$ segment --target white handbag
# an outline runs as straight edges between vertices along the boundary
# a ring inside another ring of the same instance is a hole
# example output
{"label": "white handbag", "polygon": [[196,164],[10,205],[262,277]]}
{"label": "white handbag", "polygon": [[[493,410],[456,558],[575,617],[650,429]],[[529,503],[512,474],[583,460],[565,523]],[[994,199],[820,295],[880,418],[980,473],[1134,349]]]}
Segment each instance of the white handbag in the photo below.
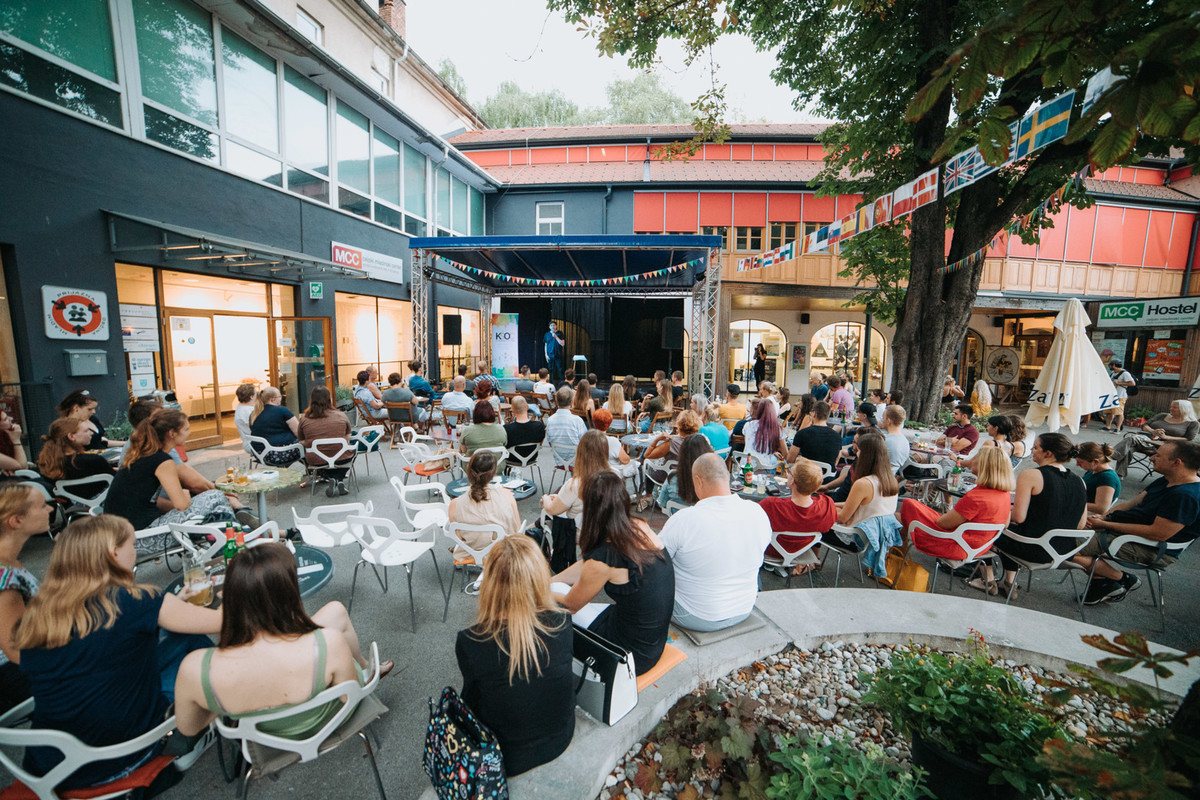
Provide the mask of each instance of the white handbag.
{"label": "white handbag", "polygon": [[576,699],[577,705],[593,718],[610,726],[615,725],[636,706],[638,700],[636,675],[633,654],[586,629],[574,625],[573,672],[577,678]]}

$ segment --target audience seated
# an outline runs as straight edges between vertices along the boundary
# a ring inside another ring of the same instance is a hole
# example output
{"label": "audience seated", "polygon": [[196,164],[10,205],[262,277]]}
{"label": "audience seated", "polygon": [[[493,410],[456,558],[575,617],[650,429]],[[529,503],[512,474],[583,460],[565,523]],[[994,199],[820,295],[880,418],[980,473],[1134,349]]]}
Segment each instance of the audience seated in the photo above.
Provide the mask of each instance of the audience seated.
{"label": "audience seated", "polygon": [[463,430],[460,442],[460,449],[463,454],[469,456],[474,454],[477,449],[489,447],[507,447],[508,440],[505,428],[497,422],[497,413],[495,407],[486,399],[481,399],[475,403],[472,414],[472,425]]}
{"label": "audience seated", "polygon": [[937,440],[937,445],[947,447],[955,453],[966,454],[975,448],[979,438],[979,432],[971,422],[973,410],[968,404],[959,404],[955,409],[952,415],[952,419],[955,424],[946,428],[943,434]]}
{"label": "audience seated", "polygon": [[[612,430],[624,433],[629,431],[630,422],[633,418],[633,412],[632,403],[626,398],[623,384],[613,384],[609,391],[604,407],[614,419]],[[620,415],[624,415],[624,420],[616,421],[615,418]]]}
{"label": "audience seated", "polygon": [[909,459],[911,447],[908,439],[903,432],[906,413],[903,407],[895,404],[885,407],[881,423],[880,429],[884,434],[886,447],[889,457],[889,463],[893,471],[899,474],[907,463]]}
{"label": "audience seated", "polygon": [[854,398],[849,388],[850,383],[847,379],[837,376],[830,376],[829,383],[831,390],[827,399],[832,411],[850,415],[854,413]]}
{"label": "audience seated", "polygon": [[557,389],[568,388],[574,389],[576,378],[574,370],[571,368],[567,368],[563,374],[563,380],[558,385]]}
{"label": "audience seated", "polygon": [[712,453],[698,458],[693,466],[693,484],[698,500],[695,506],[680,511],[669,518],[659,536],[674,565],[676,584],[673,620],[679,626],[696,631],[716,631],[735,625],[749,617],[756,600],[758,571],[771,533],[768,516],[758,505],[731,494],[729,473],[722,459]]}
{"label": "audience seated", "polygon": [[790,422],[796,431],[802,430],[811,426],[814,422],[813,414],[817,401],[812,394],[805,393],[800,396],[798,404],[793,407],[790,417]]}
{"label": "audience seated", "polygon": [[743,402],[738,400],[741,390],[737,384],[731,383],[727,385],[727,402],[718,405],[719,416],[725,426],[732,431],[736,421],[746,419],[748,410]]}
{"label": "audience seated", "polygon": [[39,584],[35,576],[25,568],[20,559],[21,553],[29,537],[48,531],[50,507],[41,493],[32,487],[12,483],[0,487],[0,714],[29,698],[31,689],[29,681],[19,668],[20,655],[14,643],[14,630],[37,591]]}
{"label": "audience seated", "polygon": [[407,386],[416,396],[434,400],[438,395],[434,391],[432,386],[422,374],[424,367],[423,362],[419,360],[413,360],[408,363],[409,374],[406,379]]}
{"label": "audience seated", "polygon": [[[501,399],[495,390],[496,384],[493,379],[486,381],[482,380],[478,380],[473,394],[476,403],[485,401],[491,405],[496,416],[496,418],[500,418],[501,404]],[[488,378],[492,378],[489,374]]]}
{"label": "audience seated", "polygon": [[[32,728],[62,730],[95,747],[125,742],[157,726],[170,711],[179,663],[189,652],[210,645],[207,635],[221,628],[221,612],[187,603],[183,597],[134,583],[134,530],[126,520],[107,514],[74,521],[57,537],[41,589],[31,601],[14,635],[22,669],[30,681],[35,705]],[[73,773],[57,790],[90,787],[113,780],[157,754],[162,747],[161,741],[139,754],[91,763]],[[25,757],[27,769],[43,775],[61,761],[61,753],[50,748],[29,748]]]}
{"label": "audience seated", "polygon": [[[206,478],[184,461],[180,455],[180,448],[174,448],[167,453],[175,464],[181,486],[192,494],[196,495],[216,488],[215,483]],[[148,419],[156,412],[162,409],[160,405],[147,401],[139,400],[131,403],[126,419],[135,432],[142,422]],[[132,441],[127,441],[123,444],[118,460],[118,465],[124,460]],[[160,488],[156,499],[168,499],[165,491]]]}
{"label": "audience seated", "polygon": [[585,422],[569,411],[574,391],[564,386],[555,393],[555,401],[558,411],[546,420],[546,439],[560,463],[569,463],[581,438],[587,430]]}
{"label": "audience seated", "polygon": [[498,392],[499,386],[498,382],[491,373],[485,360],[479,359],[476,363],[476,372],[473,377],[474,385],[473,389],[477,397],[481,399],[484,397],[478,394],[481,387],[486,386],[490,395],[494,395]]}
{"label": "audience seated", "polygon": [[667,504],[673,502],[692,507],[698,501],[692,476],[692,469],[697,458],[707,453],[712,453],[713,449],[707,438],[699,434],[694,434],[685,438],[677,456],[677,470],[662,487],[659,491],[657,499],[660,508],[666,510]]}
{"label": "audience seated", "polygon": [[[788,475],[788,487],[791,492],[791,497],[766,497],[758,504],[768,516],[772,532],[780,532],[821,534],[830,530],[837,521],[838,510],[829,496],[816,493],[822,482],[822,471],[817,464],[806,459],[797,459],[790,469]],[[787,536],[779,538],[780,544],[793,552],[809,543],[814,536]],[[815,547],[806,554],[804,561],[793,568],[793,575],[803,575],[819,561]],[[785,557],[770,544],[765,551],[766,556]]]}
{"label": "audience seated", "polygon": [[533,392],[535,385],[532,379],[530,366],[526,365],[522,365],[519,370],[519,375],[514,387],[516,392]]}
{"label": "audience seated", "polygon": [[[631,515],[631,501],[620,477],[608,470],[593,473],[583,487],[583,514],[579,545],[584,558],[554,577],[555,598],[571,612],[575,623],[632,652],[636,674],[640,675],[652,669],[660,658],[666,643],[674,602],[674,575],[671,561],[658,537],[642,519]],[[614,604],[590,603],[602,589]]]}
{"label": "audience seated", "polygon": [[382,391],[382,398],[385,404],[390,403],[410,403],[412,407],[412,414],[403,409],[387,409],[389,421],[409,425],[428,420],[431,412],[424,406],[428,399],[417,395],[408,387],[404,385],[398,372],[391,372],[388,377],[388,388]]}
{"label": "audience seated", "polygon": [[[319,465],[327,463],[311,450],[313,441],[319,439],[340,439],[348,443],[351,430],[350,422],[345,413],[333,407],[332,395],[323,384],[312,387],[309,405],[299,420],[298,435],[306,450],[306,462],[310,465]],[[329,482],[325,494],[329,497],[349,494],[345,482],[349,467],[319,469],[317,480]],[[322,445],[325,455],[333,457],[340,449],[332,445]],[[345,458],[347,462],[353,459],[352,454]]]}
{"label": "audience seated", "polygon": [[[353,395],[358,404],[360,409],[365,408],[371,420],[380,420],[388,418],[381,392],[372,382],[370,370],[362,370],[357,373],[356,378],[358,385],[354,388]],[[363,424],[369,424],[369,420],[363,420]]]}
{"label": "audience seated", "polygon": [[891,467],[883,436],[877,432],[862,435],[858,441],[858,457],[854,466],[854,478],[845,501],[838,504],[838,523],[848,526],[856,526],[868,519],[895,514],[899,488],[899,484]]}
{"label": "audience seated", "polygon": [[243,383],[236,388],[235,393],[237,403],[234,408],[234,420],[235,426],[243,445],[243,449],[249,453],[248,439],[251,435],[251,416],[254,412],[258,389],[253,383]]}
{"label": "audience seated", "polygon": [[777,393],[778,413],[781,426],[787,426],[791,421],[791,416],[794,410],[790,399],[790,390],[784,386],[780,386]]}
{"label": "audience seated", "polygon": [[[282,544],[265,543],[239,553],[228,565],[225,578],[218,646],[189,653],[180,665],[175,688],[177,727],[187,737],[202,732],[217,715],[235,720],[306,701],[327,688],[349,680],[366,681],[369,664],[361,651],[358,637],[344,606],[337,601],[329,602],[309,618],[300,596],[295,558]],[[285,738],[304,739],[319,731],[342,708],[343,698],[335,698],[326,705],[262,725],[262,731]],[[390,673],[394,663],[387,661],[380,665],[381,676]]]}
{"label": "audience seated", "polygon": [[714,404],[708,404],[705,411],[703,419],[707,421],[700,427],[699,432],[707,438],[715,451],[720,451],[730,447],[731,431],[720,422],[720,409]]}
{"label": "audience seated", "polygon": [[[1032,455],[1036,469],[1026,469],[1017,476],[1015,497],[1012,503],[1009,531],[1027,538],[1039,538],[1048,531],[1058,529],[1079,530],[1086,524],[1086,487],[1079,477],[1068,469],[1068,463],[1078,455],[1078,450],[1065,435],[1058,433],[1043,433],[1036,438]],[[998,587],[991,579],[991,565],[981,565],[982,577],[970,581],[968,585],[991,594],[1001,591],[1007,595],[1014,579],[1017,564],[1010,556],[1038,563],[1050,560],[1044,549],[1036,545],[1013,541],[1002,536],[995,546],[1006,571],[1003,585]],[[1054,537],[1049,542],[1059,553],[1077,544],[1076,540]]]}
{"label": "audience seated", "polygon": [[[1095,576],[1084,603],[1116,602],[1142,583],[1136,576],[1127,575],[1103,559],[1107,554],[1108,540],[1123,534],[1130,534],[1158,542],[1191,543],[1200,532],[1200,442],[1167,441],[1150,457],[1154,469],[1160,476],[1135,498],[1112,508],[1106,516],[1092,515],[1087,518],[1087,526],[1099,532],[1073,560],[1090,570],[1094,559],[1101,558],[1095,565]],[[1124,544],[1118,553],[1119,558],[1143,565],[1157,562],[1168,566],[1176,560],[1175,555],[1159,554],[1157,548],[1135,543]]]}
{"label": "audience seated", "polygon": [[575,461],[571,478],[564,483],[558,493],[545,495],[541,499],[541,506],[549,515],[568,517],[579,523],[583,513],[582,494],[582,484],[595,472],[610,470],[608,437],[599,430],[586,431],[579,441],[575,455]]}
{"label": "audience seated", "polygon": [[477,381],[467,376],[468,370],[466,364],[460,364],[457,368],[457,376],[461,376],[464,381],[464,393],[470,397],[474,396]]}
{"label": "audience seated", "polygon": [[[138,530],[200,518],[207,522],[236,520],[255,528],[260,523],[243,508],[237,497],[229,497],[215,488],[192,496],[181,484],[179,471],[169,453],[178,445],[186,441],[190,428],[187,416],[181,411],[160,409],[136,428],[105,500],[105,511],[128,520]],[[160,550],[167,534],[162,537],[149,537],[137,540],[137,553],[149,554]],[[160,488],[164,490],[165,496],[157,495]]]}
{"label": "audience seated", "polygon": [[777,415],[775,403],[769,398],[760,400],[752,419],[742,428],[745,439],[745,451],[759,467],[773,470],[781,458],[786,459],[787,449]]}
{"label": "audience seated", "polygon": [[92,436],[84,449],[95,450],[102,449],[112,446],[120,446],[124,442],[115,440],[108,440],[105,436],[105,429],[96,413],[99,403],[87,389],[71,391],[58,405],[57,409],[60,417],[71,417],[89,422],[92,430]]}
{"label": "audience seated", "polygon": [[[496,475],[500,460],[497,454],[484,449],[472,455],[465,471],[469,487],[466,493],[450,501],[448,519],[452,522],[474,525],[498,524],[508,536],[519,534],[523,527],[514,496],[510,490],[499,484],[490,483]],[[484,547],[492,539],[491,534],[480,532],[466,532],[462,537],[472,546]],[[469,559],[470,555],[461,545],[456,548],[454,558],[459,559]]]}
{"label": "audience seated", "polygon": [[674,370],[671,376],[671,383],[670,387],[674,404],[677,408],[685,390],[683,383],[684,373],[679,370]]}
{"label": "audience seated", "polygon": [[1028,431],[1023,417],[1019,415],[1007,415],[1010,431],[1007,438],[1013,445],[1013,451],[1011,455],[1011,462],[1015,469],[1022,459],[1030,455],[1033,443],[1031,435]]}
{"label": "audience seated", "polygon": [[[507,440],[507,446],[517,455],[523,458],[527,458],[538,449],[546,436],[546,425],[541,420],[531,419],[529,403],[523,396],[515,396],[512,401],[512,410],[513,420],[503,426]],[[515,465],[520,463],[510,459],[509,463]]]}
{"label": "audience seated", "polygon": [[646,462],[662,460],[662,469],[653,468],[647,465],[648,473],[656,483],[661,483],[666,479],[667,471],[667,461],[678,461],[680,450],[685,439],[699,432],[700,426],[700,419],[693,411],[687,410],[679,416],[677,424],[677,433],[673,434],[664,433],[659,435],[647,448],[643,457]]}
{"label": "audience seated", "polygon": [[[742,437],[744,440],[744,431],[745,427],[756,415],[761,399],[757,397],[754,397],[749,400],[747,415],[745,419],[741,419],[734,423],[731,432],[731,437]],[[745,447],[744,441],[732,444],[732,452],[745,452]]]}
{"label": "audience seated", "polygon": [[481,586],[475,624],[458,632],[455,648],[458,666],[463,678],[461,698],[496,736],[502,752],[506,774],[511,777],[557,758],[570,744],[575,724],[575,680],[572,669],[573,629],[569,615],[551,598],[550,572],[538,547],[528,536],[505,537],[491,550]]}
{"label": "audience seated", "polygon": [[986,417],[991,414],[993,398],[989,385],[982,378],[975,381],[970,398],[970,404],[972,407],[974,415],[978,417]]}
{"label": "audience seated", "polygon": [[1171,403],[1170,411],[1157,414],[1143,425],[1142,435],[1129,435],[1117,443],[1114,454],[1115,468],[1118,475],[1123,478],[1127,476],[1128,468],[1135,454],[1150,455],[1157,449],[1159,443],[1168,441],[1181,442],[1197,441],[1200,428],[1195,409],[1189,400],[1176,400]]}
{"label": "audience seated", "polygon": [[822,401],[814,404],[811,414],[812,423],[797,430],[787,454],[787,458],[789,462],[802,458],[827,464],[832,468],[836,465],[841,447],[841,436],[827,425],[830,413],[830,406]]}
{"label": "audience seated", "polygon": [[441,399],[442,408],[446,411],[472,411],[475,403],[474,399],[466,393],[467,383],[465,376],[459,375],[454,378],[451,385],[452,389],[444,394]]}
{"label": "audience seated", "polygon": [[[266,386],[259,392],[254,413],[251,417],[251,435],[265,439],[272,447],[285,447],[298,443],[299,421],[290,409],[282,405],[282,396],[278,388]],[[264,464],[279,467],[286,467],[300,459],[302,450],[298,447],[278,452],[270,452],[260,456]]]}
{"label": "audience seated", "polygon": [[638,432],[649,432],[657,414],[673,411],[674,407],[669,382],[662,380],[656,384],[656,393],[646,395],[642,400],[641,413],[638,418]]}
{"label": "audience seated", "polygon": [[23,446],[21,442],[22,430],[8,414],[6,410],[0,407],[0,474],[10,473],[18,469],[26,469],[28,465],[28,460]]}
{"label": "audience seated", "polygon": [[[83,452],[92,437],[92,431],[87,421],[65,416],[56,420],[52,423],[48,434],[42,437],[42,446],[37,463],[39,474],[52,481],[81,479],[97,475],[113,475],[116,471],[101,454]],[[87,495],[88,491],[81,491],[80,495]]]}
{"label": "audience seated", "polygon": [[598,376],[594,373],[589,373],[587,377],[589,388],[589,392],[590,396],[593,401],[593,407],[598,408],[603,405],[607,397],[607,392],[598,386]]}
{"label": "audience seated", "polygon": [[[624,479],[637,475],[638,463],[631,459],[618,438],[606,436],[607,443],[609,450],[609,467]],[[611,413],[605,408],[601,408],[592,413],[593,429],[606,434],[612,422]]]}
{"label": "audience seated", "polygon": [[549,372],[545,367],[538,370],[538,380],[532,391],[545,397],[548,404],[553,405],[554,401],[555,389],[549,378]]}
{"label": "audience seated", "polygon": [[1084,470],[1083,479],[1086,490],[1087,513],[1104,516],[1113,505],[1121,493],[1122,486],[1121,479],[1113,468],[1112,459],[1114,452],[1113,446],[1092,442],[1084,442],[1078,446],[1078,452],[1075,459],[1076,465]]}

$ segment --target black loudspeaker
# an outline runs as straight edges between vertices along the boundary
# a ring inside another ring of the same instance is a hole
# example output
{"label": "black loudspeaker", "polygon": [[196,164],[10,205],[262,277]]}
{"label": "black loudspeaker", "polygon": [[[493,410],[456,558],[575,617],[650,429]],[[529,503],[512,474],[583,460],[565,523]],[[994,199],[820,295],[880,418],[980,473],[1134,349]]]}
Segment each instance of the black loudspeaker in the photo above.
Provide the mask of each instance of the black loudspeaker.
{"label": "black loudspeaker", "polygon": [[661,348],[668,350],[683,350],[683,317],[664,317],[662,327],[662,337]]}
{"label": "black loudspeaker", "polygon": [[463,319],[458,315],[447,315],[442,317],[443,324],[442,335],[442,344],[445,345],[457,346],[462,344],[461,324]]}
{"label": "black loudspeaker", "polygon": [[992,327],[997,328],[1003,328],[1004,324],[1004,318],[998,316],[992,318]]}
{"label": "black loudspeaker", "polygon": [[810,323],[810,314],[805,312],[800,314],[800,321],[802,325],[806,325]]}

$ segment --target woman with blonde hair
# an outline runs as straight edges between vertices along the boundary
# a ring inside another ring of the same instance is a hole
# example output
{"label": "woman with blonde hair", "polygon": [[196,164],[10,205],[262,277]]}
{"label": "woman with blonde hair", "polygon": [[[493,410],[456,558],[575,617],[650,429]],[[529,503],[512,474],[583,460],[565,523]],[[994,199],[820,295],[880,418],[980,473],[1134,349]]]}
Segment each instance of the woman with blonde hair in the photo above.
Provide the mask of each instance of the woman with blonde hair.
{"label": "woman with blonde hair", "polygon": [[610,470],[609,451],[606,434],[596,430],[589,430],[581,438],[578,445],[571,479],[565,482],[557,494],[543,495],[540,506],[550,515],[571,517],[578,525],[583,512],[582,493],[583,483],[595,472]]}
{"label": "woman with blonde hair", "polygon": [[550,571],[540,550],[528,536],[513,536],[502,539],[492,548],[482,580],[475,624],[458,632],[455,648],[458,666],[463,677],[462,699],[498,739],[509,777],[553,760],[567,748],[573,735],[575,718],[574,676],[572,672],[573,630],[570,617],[552,598]]}
{"label": "woman with blonde hair", "polygon": [[[30,679],[35,705],[31,727],[65,731],[91,746],[112,745],[132,739],[156,727],[165,717],[173,700],[177,665],[188,652],[212,644],[206,635],[221,630],[221,612],[189,604],[178,596],[135,582],[133,571],[136,561],[133,526],[121,517],[104,514],[73,521],[56,539],[42,587],[30,603],[16,630],[15,645],[20,651],[22,669]],[[127,774],[159,754],[161,742],[133,755],[91,763],[76,771],[56,788],[60,790],[97,786]],[[53,748],[29,748],[25,762],[36,774],[45,774],[63,759]]]}
{"label": "woman with blonde hair", "polygon": [[[614,383],[610,388],[608,398],[604,407],[613,415],[614,420],[612,430],[623,432],[628,430],[633,411],[631,402],[625,398],[624,384]],[[616,420],[620,415],[624,415],[625,420]]]}
{"label": "woman with blonde hair", "polygon": [[[504,486],[491,484],[500,462],[497,453],[489,450],[479,450],[472,455],[466,468],[466,476],[469,487],[468,492],[450,500],[448,521],[473,525],[496,524],[502,527],[506,535],[518,535],[523,526],[513,493]],[[472,546],[484,547],[491,540],[491,533],[472,532],[464,534],[464,539]],[[470,554],[460,544],[455,551],[455,559],[468,558]]]}
{"label": "woman with blonde hair", "polygon": [[48,433],[42,437],[43,444],[37,460],[38,471],[44,477],[51,480],[71,480],[100,474],[113,475],[115,470],[102,455],[84,452],[92,437],[92,430],[87,421],[72,417],[62,417],[52,423]]}
{"label": "woman with blonde hair", "polygon": [[989,386],[986,381],[980,379],[975,382],[970,399],[970,403],[974,412],[974,416],[983,418],[990,415],[992,410],[993,397]]}
{"label": "woman with blonde hair", "polygon": [[[267,386],[260,391],[256,400],[254,411],[250,418],[250,431],[252,436],[263,438],[273,447],[285,447],[299,444],[299,421],[292,411],[281,404],[282,396],[278,388]],[[289,450],[269,453],[262,457],[263,463],[278,467],[286,467],[300,459],[302,450],[299,446]]]}
{"label": "woman with blonde hair", "polygon": [[32,487],[20,484],[12,483],[0,487],[0,714],[28,698],[30,694],[29,680],[17,666],[20,660],[19,653],[13,641],[13,631],[40,586],[35,576],[25,568],[19,559],[23,548],[30,537],[48,531],[50,518],[50,505],[41,493]]}

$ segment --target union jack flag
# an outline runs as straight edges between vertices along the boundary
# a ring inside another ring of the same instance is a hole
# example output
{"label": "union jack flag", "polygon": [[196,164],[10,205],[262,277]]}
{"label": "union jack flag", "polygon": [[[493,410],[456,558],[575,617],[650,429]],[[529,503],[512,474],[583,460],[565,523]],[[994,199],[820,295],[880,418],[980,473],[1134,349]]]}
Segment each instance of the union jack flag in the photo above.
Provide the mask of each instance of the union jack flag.
{"label": "union jack flag", "polygon": [[973,183],[975,179],[975,167],[978,154],[978,147],[973,147],[954,156],[946,163],[942,175],[943,196],[947,196]]}

